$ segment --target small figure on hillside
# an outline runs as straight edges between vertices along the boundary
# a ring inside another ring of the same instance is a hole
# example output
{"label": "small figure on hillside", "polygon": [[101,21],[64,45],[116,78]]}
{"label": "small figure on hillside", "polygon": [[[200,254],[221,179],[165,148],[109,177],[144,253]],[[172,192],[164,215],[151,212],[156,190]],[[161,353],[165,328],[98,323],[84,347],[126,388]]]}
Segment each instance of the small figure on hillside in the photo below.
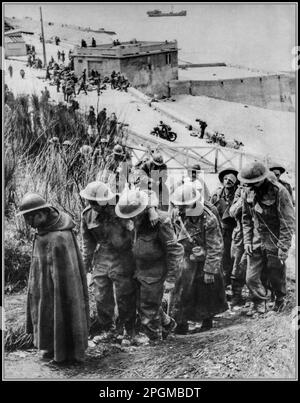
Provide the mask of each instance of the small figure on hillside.
{"label": "small figure on hillside", "polygon": [[86,48],[87,46],[87,44],[85,40],[83,38],[81,42],[81,47],[82,47]]}
{"label": "small figure on hillside", "polygon": [[57,92],[60,92],[60,88],[61,82],[58,76],[56,79],[56,88]]}
{"label": "small figure on hillside", "polygon": [[92,38],[92,47],[96,47],[96,42],[95,38]]}
{"label": "small figure on hillside", "polygon": [[46,71],[46,78],[45,76],[46,80],[50,80],[51,79],[50,70],[49,66],[47,66]]}
{"label": "small figure on hillside", "polygon": [[60,50],[58,50],[57,54],[58,62],[60,60],[61,54]]}
{"label": "small figure on hillside", "polygon": [[61,53],[61,59],[64,64],[65,61],[65,54],[64,49]]}
{"label": "small figure on hillside", "polygon": [[26,333],[33,334],[34,345],[40,350],[44,359],[52,359],[56,362],[74,361],[80,362],[84,361],[85,351],[88,347],[89,307],[86,274],[78,244],[73,230],[75,225],[70,216],[58,210],[36,193],[28,193],[23,198],[20,206],[18,215],[23,215],[26,223],[36,230],[28,286],[26,329]]}
{"label": "small figure on hillside", "polygon": [[25,73],[24,69],[20,69],[20,74],[22,79],[26,78],[25,77]]}
{"label": "small figure on hillside", "polygon": [[204,138],[205,130],[207,126],[207,123],[206,122],[199,119],[196,119],[196,121],[198,121],[200,126],[201,134],[200,132],[199,138],[203,139]]}
{"label": "small figure on hillside", "polygon": [[12,78],[13,74],[13,68],[10,64],[8,68],[8,69],[10,77]]}

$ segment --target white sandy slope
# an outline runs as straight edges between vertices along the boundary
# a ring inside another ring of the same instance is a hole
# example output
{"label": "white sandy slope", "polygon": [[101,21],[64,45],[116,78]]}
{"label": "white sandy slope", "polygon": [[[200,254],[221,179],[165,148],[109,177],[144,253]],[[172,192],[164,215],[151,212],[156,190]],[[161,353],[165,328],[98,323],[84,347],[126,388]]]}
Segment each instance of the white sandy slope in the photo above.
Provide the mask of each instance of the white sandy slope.
{"label": "white sandy slope", "polygon": [[[185,126],[189,124],[196,125],[195,119],[200,118],[207,121],[209,131],[217,130],[225,134],[227,139],[238,139],[245,144],[244,151],[262,156],[268,155],[283,162],[290,172],[295,172],[295,113],[289,112],[273,111],[252,106],[218,100],[206,97],[197,97],[186,95],[181,95],[173,98],[175,102],[170,100],[152,104],[152,109],[147,103],[140,100],[131,94],[108,89],[98,98],[95,91],[89,92],[87,96],[82,93],[77,97],[82,111],[87,111],[90,105],[99,110],[106,106],[108,113],[115,112],[119,120],[127,122],[132,130],[141,134],[148,135],[154,126],[162,120],[171,126],[178,136],[176,145],[193,147],[202,146],[208,146],[205,140],[201,140],[195,137],[191,137],[189,132]],[[5,82],[15,94],[30,94],[35,93],[39,95],[46,85],[50,92],[52,100],[56,102],[63,102],[63,93],[57,93],[55,88],[43,79],[45,71],[25,67],[25,58],[16,58],[16,60],[5,60]],[[72,47],[72,43],[63,41],[59,47],[46,43],[48,61],[52,55],[56,61],[58,49],[67,51]],[[42,45],[39,41],[38,34],[30,37],[30,42],[36,46],[37,54],[42,58]],[[9,76],[7,69],[10,64],[14,67],[14,74],[12,80]],[[20,68],[24,68],[26,72],[26,78],[22,80],[19,73]],[[168,116],[156,109],[156,107],[168,113]],[[294,182],[293,176],[289,175],[289,180]],[[171,142],[161,141],[167,145],[171,145]],[[28,29],[33,21],[29,21]],[[179,119],[175,121],[172,116]],[[77,35],[82,33],[77,31]]]}

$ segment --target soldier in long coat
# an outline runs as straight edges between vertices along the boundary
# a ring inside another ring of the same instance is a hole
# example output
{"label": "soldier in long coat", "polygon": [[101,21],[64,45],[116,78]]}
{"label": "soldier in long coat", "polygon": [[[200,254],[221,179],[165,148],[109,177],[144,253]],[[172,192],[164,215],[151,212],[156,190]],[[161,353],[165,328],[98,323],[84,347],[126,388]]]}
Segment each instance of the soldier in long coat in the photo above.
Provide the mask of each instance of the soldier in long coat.
{"label": "soldier in long coat", "polygon": [[232,274],[231,273],[232,294],[231,307],[244,305],[244,303],[242,296],[242,290],[245,284],[246,277],[247,261],[247,256],[245,252],[244,245],[243,231],[242,218],[242,196],[246,190],[241,186],[239,186],[235,193],[234,199],[229,211],[231,217],[235,219],[237,224],[232,233],[231,255],[234,260]]}
{"label": "soldier in long coat", "polygon": [[275,295],[274,311],[280,311],[285,307],[286,285],[286,267],[285,262],[288,256],[294,230],[295,216],[291,198],[286,188],[279,183],[269,179],[270,173],[262,163],[258,162],[254,162],[244,167],[239,174],[239,180],[249,187],[243,198],[242,215],[242,221],[245,250],[249,257],[249,260],[246,277],[246,282],[252,296],[252,305],[248,314],[259,313],[265,313],[266,307],[265,302],[268,298],[267,289],[270,289]]}
{"label": "soldier in long coat", "polygon": [[28,285],[27,310],[26,332],[33,334],[34,344],[38,349],[43,351],[43,358],[53,358],[55,362],[74,361],[83,361],[85,352],[88,345],[89,309],[86,276],[80,252],[73,229],[75,225],[68,215],[55,209],[36,193],[28,193],[22,200],[19,214],[22,214],[29,225],[37,230],[34,242]]}
{"label": "soldier in long coat", "polygon": [[224,246],[222,261],[222,268],[224,272],[225,276],[225,282],[226,286],[231,284],[231,275],[233,267],[233,259],[231,256],[231,252],[232,234],[235,227],[236,223],[235,219],[230,216],[229,210],[233,201],[238,182],[237,181],[237,176],[238,172],[233,168],[226,168],[219,173],[219,179],[223,186],[217,189],[213,194],[211,198],[211,202],[218,210],[221,221]]}
{"label": "soldier in long coat", "polygon": [[176,206],[179,206],[179,217],[173,217],[175,227],[177,230],[178,241],[184,246],[184,263],[182,271],[176,286],[174,301],[174,316],[177,323],[177,327],[175,331],[180,334],[185,334],[188,330],[188,321],[202,322],[202,330],[207,330],[211,328],[213,324],[212,320],[214,315],[224,312],[227,308],[223,275],[221,270],[221,266],[223,249],[223,242],[221,228],[218,219],[214,213],[200,201],[200,193],[192,183],[185,183],[176,189],[171,198],[172,203]]}

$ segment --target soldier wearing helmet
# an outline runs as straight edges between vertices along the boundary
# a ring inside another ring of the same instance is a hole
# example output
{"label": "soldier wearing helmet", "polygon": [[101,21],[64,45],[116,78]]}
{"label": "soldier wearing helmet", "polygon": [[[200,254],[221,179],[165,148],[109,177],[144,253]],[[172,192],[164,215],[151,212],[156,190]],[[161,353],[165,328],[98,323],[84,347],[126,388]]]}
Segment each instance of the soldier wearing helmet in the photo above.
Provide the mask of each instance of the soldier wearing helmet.
{"label": "soldier wearing helmet", "polygon": [[176,229],[178,241],[184,246],[184,263],[181,275],[176,285],[176,290],[174,300],[174,316],[178,325],[175,331],[179,334],[186,334],[188,331],[188,321],[203,322],[200,331],[209,330],[213,325],[213,316],[219,313],[224,312],[227,308],[223,275],[221,268],[223,246],[223,242],[221,230],[218,220],[214,213],[207,207],[203,204],[203,197],[197,188],[191,183],[185,183],[177,188],[171,196],[171,202],[179,208],[179,216],[173,216],[173,223]]}
{"label": "soldier wearing helmet", "polygon": [[147,211],[147,207],[157,203],[155,193],[135,189],[123,192],[115,209],[117,215],[125,220],[133,219],[135,227],[135,241],[133,247],[136,265],[135,276],[138,287],[138,298],[139,304],[138,308],[141,325],[141,330],[150,340],[157,341],[167,337],[168,333],[174,328],[175,324],[174,320],[164,313],[162,309],[162,301],[164,289],[167,292],[174,288],[176,279],[179,272],[179,263],[183,253],[183,247],[177,242],[170,218],[165,212],[158,211],[159,218],[155,226],[151,225]]}
{"label": "soldier wearing helmet", "polygon": [[[81,224],[83,259],[86,271],[91,272],[94,286],[99,328],[101,340],[124,336],[130,338],[134,337],[136,312],[135,283],[133,279],[134,267],[134,261],[132,253],[133,233],[128,223],[116,216],[115,212],[116,196],[105,183],[96,181],[88,184],[79,194],[89,202],[89,206],[83,211]],[[114,319],[115,305],[114,298],[114,287],[118,312],[118,317],[115,324]]]}
{"label": "soldier wearing helmet", "polygon": [[221,221],[224,244],[224,248],[222,261],[222,265],[225,276],[225,282],[226,286],[231,285],[231,275],[233,267],[233,259],[231,255],[232,232],[236,225],[235,219],[230,216],[229,211],[230,208],[234,199],[235,192],[238,184],[237,177],[238,171],[230,167],[220,171],[218,177],[223,186],[217,189],[212,195],[211,202],[218,210]]}
{"label": "soldier wearing helmet", "polygon": [[[275,295],[274,311],[280,311],[285,307],[286,285],[285,281],[286,269],[285,262],[288,256],[288,252],[291,246],[291,241],[294,229],[294,224],[295,218],[291,198],[286,188],[279,183],[269,179],[269,171],[263,163],[259,162],[254,162],[245,166],[238,175],[238,179],[247,187],[243,200],[242,211],[242,221],[245,250],[249,258],[246,276],[246,283],[252,295],[252,304],[248,314],[259,313],[265,313],[266,308],[265,303],[267,299],[267,288],[271,289]],[[262,282],[263,277],[266,280]]]}
{"label": "soldier wearing helmet", "polygon": [[169,207],[169,192],[167,187],[166,182],[168,178],[167,166],[164,161],[162,154],[159,152],[154,152],[151,159],[143,164],[139,168],[139,185],[141,189],[146,189],[151,190],[155,192],[158,198],[159,204],[159,209],[163,211],[168,211]]}
{"label": "soldier wearing helmet", "polygon": [[34,345],[41,350],[43,358],[53,359],[57,362],[70,361],[83,361],[88,342],[89,313],[88,294],[85,273],[80,252],[73,229],[75,225],[69,215],[56,209],[39,195],[35,193],[29,193],[24,196],[20,205],[18,215],[23,215],[27,224],[36,229],[28,285],[26,332],[33,335]]}

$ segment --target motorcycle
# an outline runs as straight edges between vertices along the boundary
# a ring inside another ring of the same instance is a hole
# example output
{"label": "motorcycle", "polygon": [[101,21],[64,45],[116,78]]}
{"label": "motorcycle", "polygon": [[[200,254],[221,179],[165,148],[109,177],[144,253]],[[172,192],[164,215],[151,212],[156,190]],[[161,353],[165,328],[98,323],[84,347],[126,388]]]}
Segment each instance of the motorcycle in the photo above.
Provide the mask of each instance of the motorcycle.
{"label": "motorcycle", "polygon": [[171,130],[171,127],[169,126],[164,127],[164,129],[160,129],[162,128],[158,127],[159,126],[155,127],[154,128],[151,132],[152,135],[158,136],[163,139],[173,142],[177,139],[177,134]]}

